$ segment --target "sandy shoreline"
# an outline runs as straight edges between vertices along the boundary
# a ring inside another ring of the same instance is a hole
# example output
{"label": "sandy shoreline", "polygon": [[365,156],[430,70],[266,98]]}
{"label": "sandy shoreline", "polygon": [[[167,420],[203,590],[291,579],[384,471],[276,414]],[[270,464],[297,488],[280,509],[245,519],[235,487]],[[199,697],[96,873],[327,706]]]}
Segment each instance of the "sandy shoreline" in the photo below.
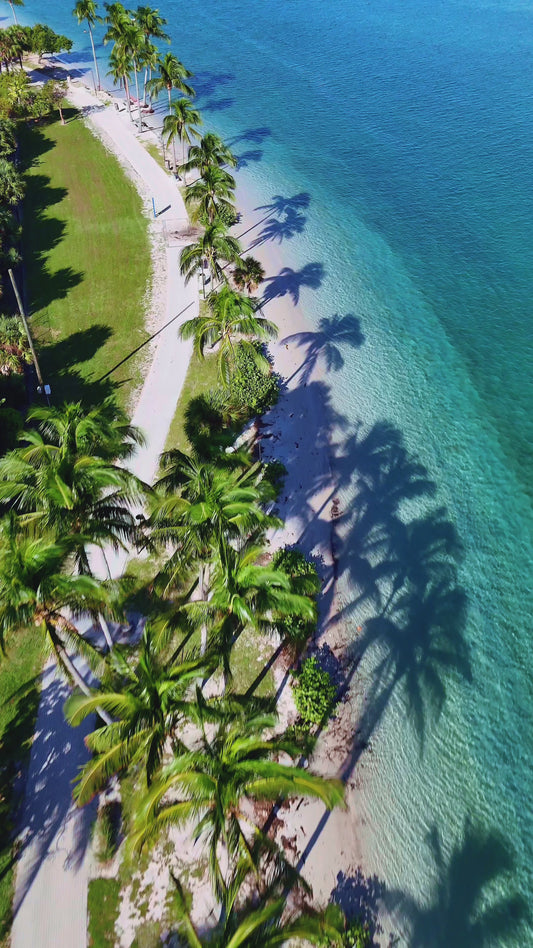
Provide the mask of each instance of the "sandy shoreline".
{"label": "sandy shoreline", "polygon": [[[338,672],[351,667],[352,656],[347,632],[341,624],[330,622],[336,612],[335,518],[337,510],[333,452],[326,408],[329,391],[324,373],[311,357],[309,345],[314,331],[300,306],[291,299],[290,289],[271,297],[265,304],[265,315],[279,325],[279,340],[270,346],[275,370],[286,380],[279,403],[261,419],[261,448],[264,459],[280,459],[289,471],[278,506],[278,513],[286,525],[271,538],[272,548],[296,543],[316,560],[323,582],[320,604],[320,621],[315,645],[327,666]],[[367,842],[357,806],[359,780],[364,778],[364,769],[355,782],[351,773],[347,781],[347,808],[327,815],[320,804],[307,801],[281,807],[278,837],[288,851],[294,853],[299,867],[312,887],[316,902],[324,905],[347,880],[365,878]],[[327,774],[345,773],[353,742],[353,710],[348,687],[336,717],[319,740],[312,764],[314,770]],[[239,187],[236,201],[243,220],[235,229],[236,234],[246,232],[243,242],[244,249],[248,250],[247,237],[252,244],[266,213],[257,208],[252,194]],[[280,278],[284,266],[282,249],[266,240],[249,251],[263,263],[267,277],[264,287],[272,287],[274,278]],[[104,110],[115,124],[129,122],[124,113],[118,114],[111,106]],[[160,283],[152,304],[152,312],[164,304],[164,290]],[[152,244],[155,259],[162,260],[167,248],[155,239]],[[140,178],[133,176],[146,205],[148,194]],[[163,259],[167,274],[176,265],[175,254],[171,260]],[[82,85],[72,83],[73,97],[77,102]],[[110,147],[125,163],[129,160],[127,154],[119,154],[111,141]],[[148,403],[145,423],[153,424]],[[163,440],[164,419],[156,441]],[[148,140],[153,135],[147,131],[141,140]],[[142,424],[138,416],[138,404],[133,419]],[[151,460],[142,476],[148,477]],[[122,943],[127,944],[127,930]],[[278,681],[285,672],[279,670]]]}

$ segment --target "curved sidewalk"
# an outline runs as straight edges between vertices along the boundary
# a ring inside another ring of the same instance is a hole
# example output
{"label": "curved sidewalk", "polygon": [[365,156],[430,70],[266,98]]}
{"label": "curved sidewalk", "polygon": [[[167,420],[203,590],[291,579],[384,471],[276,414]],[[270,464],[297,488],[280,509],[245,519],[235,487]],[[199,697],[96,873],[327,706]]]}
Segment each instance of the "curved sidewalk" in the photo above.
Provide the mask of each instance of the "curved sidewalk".
{"label": "curved sidewalk", "polygon": [[[17,869],[11,948],[29,948],[32,944],[44,948],[85,948],[87,939],[87,888],[90,870],[90,826],[93,812],[74,808],[71,803],[72,781],[87,755],[83,742],[84,728],[69,728],[61,712],[67,691],[50,666],[43,674],[41,698],[26,783],[20,828],[21,851]],[[153,479],[187,370],[193,344],[180,342],[177,330],[180,322],[198,313],[198,292],[193,283],[186,287],[179,271],[179,246],[166,245],[167,283],[166,307],[156,327],[153,358],[131,420],[146,434],[146,445],[138,449],[130,465],[139,478],[149,482]],[[129,119],[111,107],[105,107],[83,87],[72,86],[68,94],[73,104],[84,111],[88,120],[103,137],[121,161],[128,164],[139,181],[140,190],[153,196],[157,208],[166,209],[157,217],[165,236],[165,221],[186,221],[185,207],[175,181],[166,174],[138,140]],[[113,567],[120,569],[121,563],[117,560]]]}

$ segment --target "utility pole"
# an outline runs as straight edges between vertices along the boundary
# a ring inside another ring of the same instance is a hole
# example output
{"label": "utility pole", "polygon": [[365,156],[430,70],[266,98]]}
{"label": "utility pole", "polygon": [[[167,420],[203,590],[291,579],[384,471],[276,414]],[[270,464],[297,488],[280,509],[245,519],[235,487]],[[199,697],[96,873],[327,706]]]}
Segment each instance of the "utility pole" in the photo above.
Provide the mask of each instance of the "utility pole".
{"label": "utility pole", "polygon": [[30,331],[24,311],[21,299],[12,269],[8,269],[8,272],[18,306],[20,316],[22,320],[30,348],[38,380],[42,393],[46,395],[48,403],[49,402],[48,395],[44,384]]}

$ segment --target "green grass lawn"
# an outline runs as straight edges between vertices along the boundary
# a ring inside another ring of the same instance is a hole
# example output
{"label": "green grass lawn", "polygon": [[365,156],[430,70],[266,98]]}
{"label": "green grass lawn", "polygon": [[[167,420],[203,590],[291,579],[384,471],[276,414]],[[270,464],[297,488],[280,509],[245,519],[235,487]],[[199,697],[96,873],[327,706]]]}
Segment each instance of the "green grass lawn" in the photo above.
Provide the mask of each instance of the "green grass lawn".
{"label": "green grass lawn", "polygon": [[120,904],[120,891],[121,885],[119,880],[112,878],[97,878],[89,881],[88,892],[88,948],[112,948],[115,944],[114,926],[118,915]]}
{"label": "green grass lawn", "polygon": [[67,125],[54,121],[21,128],[20,139],[22,163],[26,179],[23,226],[23,248],[28,308],[37,341],[43,375],[52,388],[53,401],[81,399],[88,404],[94,404],[113,391],[124,408],[141,378],[141,367],[146,353],[142,351],[114,370],[108,378],[102,378],[147,339],[144,317],[152,270],[147,222],[139,194],[115,158],[91,132],[73,109],[66,109]]}
{"label": "green grass lawn", "polygon": [[0,659],[0,823],[2,830],[0,841],[0,944],[4,945],[7,941],[11,923],[11,912],[13,889],[13,859],[11,842],[13,791],[13,782],[17,774],[27,761],[32,739],[39,698],[40,686],[39,677],[44,655],[41,637],[32,629],[9,638],[6,644],[7,656]]}
{"label": "green grass lawn", "polygon": [[215,355],[208,355],[205,359],[201,359],[193,352],[189,365],[187,373],[172,422],[168,433],[165,450],[175,448],[188,453],[191,447],[185,434],[184,425],[186,408],[191,400],[198,395],[203,394],[217,386],[217,368]]}

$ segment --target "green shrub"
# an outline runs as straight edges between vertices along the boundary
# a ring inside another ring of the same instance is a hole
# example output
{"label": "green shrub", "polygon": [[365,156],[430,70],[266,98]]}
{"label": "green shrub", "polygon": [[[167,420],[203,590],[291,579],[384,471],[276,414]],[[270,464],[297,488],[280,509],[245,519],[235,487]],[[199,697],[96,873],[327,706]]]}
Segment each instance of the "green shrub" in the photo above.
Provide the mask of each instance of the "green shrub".
{"label": "green shrub", "polygon": [[[265,372],[258,366],[251,353],[239,345],[236,350],[236,366],[230,382],[230,401],[238,407],[245,408],[249,418],[263,413],[275,404],[278,400],[280,388],[280,381],[278,376],[271,372]],[[254,343],[257,353],[262,351],[261,343]]]}
{"label": "green shrub", "polygon": [[110,802],[101,807],[98,814],[95,826],[95,850],[97,858],[100,862],[107,862],[111,860],[117,851],[120,841],[121,819],[121,810],[120,803],[116,802]]}
{"label": "green shrub", "polygon": [[336,688],[329,673],[320,667],[314,655],[305,661],[300,672],[295,676],[296,680],[294,688],[294,699],[299,714],[304,724],[313,725],[321,725],[331,714],[336,704]]}
{"label": "green shrub", "polygon": [[272,563],[274,567],[281,570],[291,577],[294,581],[294,589],[300,594],[306,594],[308,595],[317,594],[320,588],[320,581],[315,564],[305,556],[301,550],[294,548],[281,548],[275,552]]}
{"label": "green shrub", "polygon": [[283,487],[284,481],[287,474],[287,469],[282,462],[275,460],[275,461],[264,463],[264,479],[274,487],[276,499]]}

